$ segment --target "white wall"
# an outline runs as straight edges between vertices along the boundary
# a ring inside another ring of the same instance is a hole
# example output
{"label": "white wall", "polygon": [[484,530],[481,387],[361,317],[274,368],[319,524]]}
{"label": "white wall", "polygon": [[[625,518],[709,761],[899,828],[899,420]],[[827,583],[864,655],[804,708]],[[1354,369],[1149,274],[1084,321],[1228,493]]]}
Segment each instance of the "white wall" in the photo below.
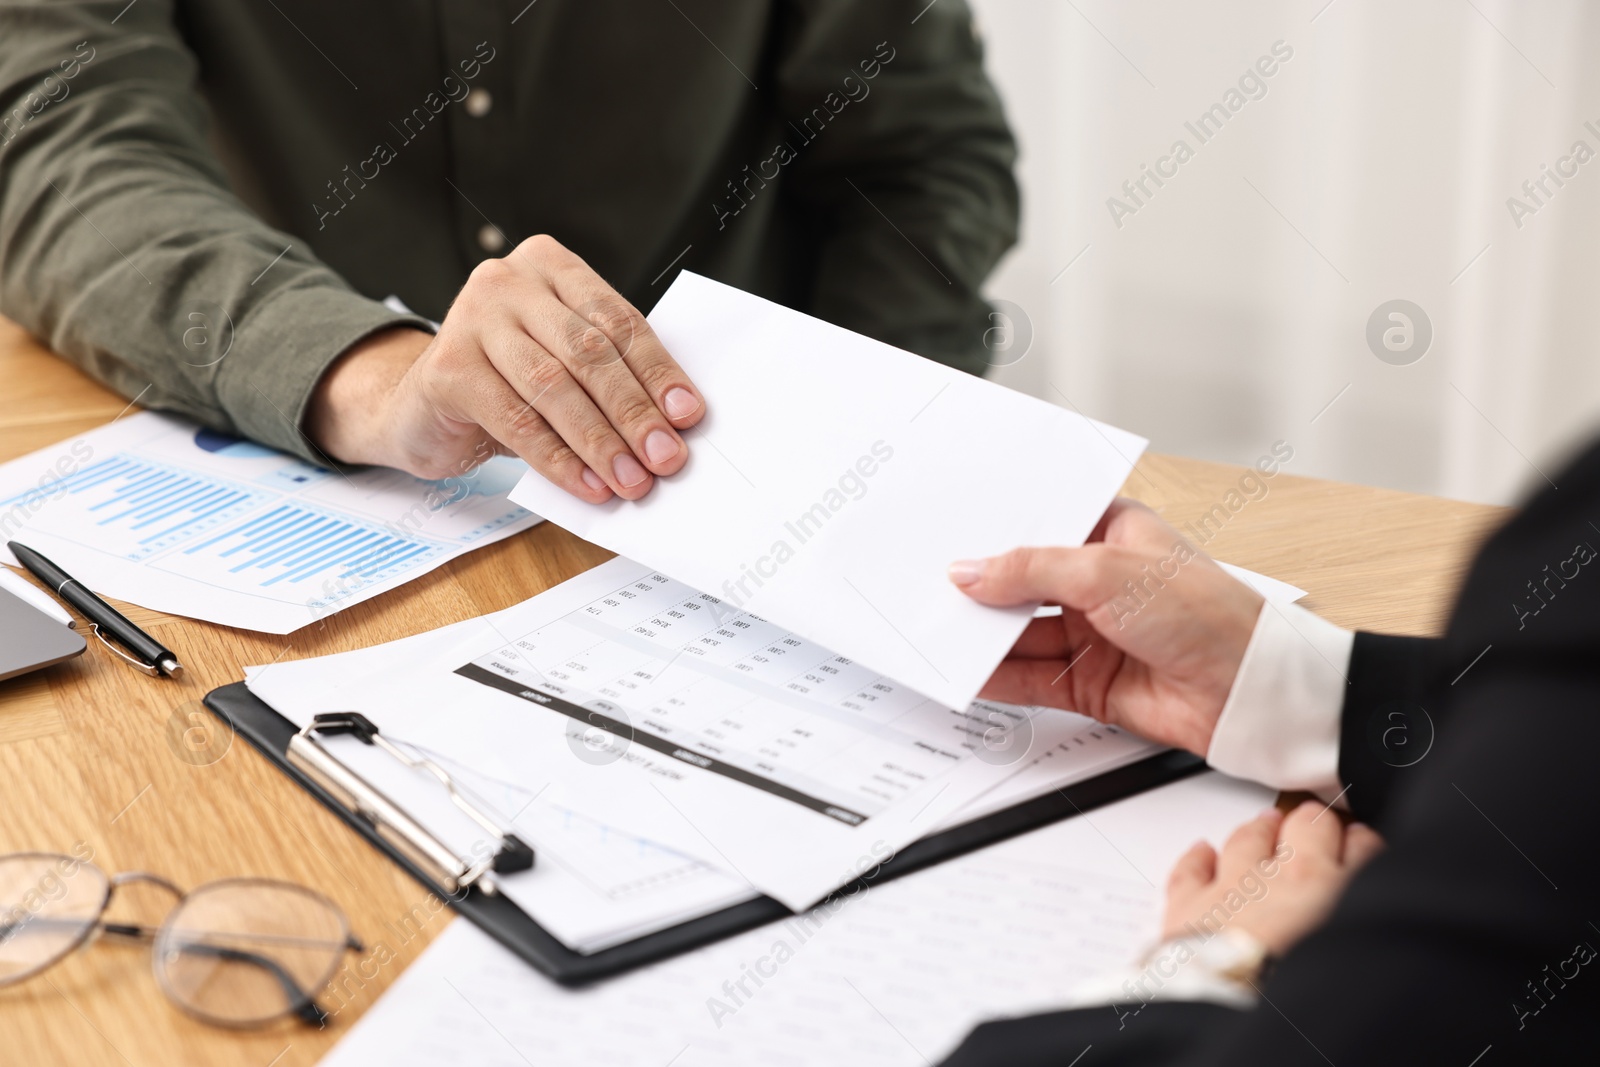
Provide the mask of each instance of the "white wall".
{"label": "white wall", "polygon": [[[1033,342],[1024,358],[995,372],[996,379],[1151,437],[1155,450],[1247,463],[1282,438],[1295,448],[1291,472],[1492,502],[1509,502],[1556,471],[1563,454],[1600,427],[1600,371],[1594,336],[1600,275],[1600,155],[1517,226],[1505,201],[1580,140],[1600,154],[1600,85],[1591,57],[1600,39],[1600,9],[1574,0],[1312,0],[1215,3],[1093,0],[971,0],[1023,152],[1024,240],[993,278],[989,294],[1016,303],[1032,322]],[[1422,307],[1434,337],[1423,358],[1403,367],[1380,361],[1365,341],[1368,318],[1380,304],[1399,297]],[[1294,51],[1249,102],[1205,145],[1186,128],[1279,40]],[[1107,206],[1179,138],[1196,153],[1118,227]]]}

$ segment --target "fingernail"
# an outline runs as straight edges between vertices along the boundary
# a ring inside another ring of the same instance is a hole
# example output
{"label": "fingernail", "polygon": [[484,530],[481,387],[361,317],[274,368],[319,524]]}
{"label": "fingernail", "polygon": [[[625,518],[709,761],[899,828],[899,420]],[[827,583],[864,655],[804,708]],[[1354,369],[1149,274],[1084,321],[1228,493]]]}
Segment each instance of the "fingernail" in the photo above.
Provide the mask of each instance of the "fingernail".
{"label": "fingernail", "polygon": [[978,560],[964,560],[955,562],[949,565],[947,572],[949,579],[958,586],[965,587],[974,584],[982,577],[985,562]]}
{"label": "fingernail", "polygon": [[680,447],[678,441],[664,430],[657,429],[651,432],[647,437],[644,444],[645,453],[652,464],[662,464],[670,460],[678,454]]}
{"label": "fingernail", "polygon": [[613,470],[618,483],[625,488],[631,488],[641,483],[648,477],[648,473],[630,453],[621,453],[613,460]]}
{"label": "fingernail", "polygon": [[589,488],[596,491],[607,489],[606,482],[590,468],[585,467],[582,472],[582,479]]}
{"label": "fingernail", "polygon": [[694,413],[700,406],[700,400],[687,390],[681,387],[674,387],[665,394],[663,402],[667,415],[673,419],[680,419]]}

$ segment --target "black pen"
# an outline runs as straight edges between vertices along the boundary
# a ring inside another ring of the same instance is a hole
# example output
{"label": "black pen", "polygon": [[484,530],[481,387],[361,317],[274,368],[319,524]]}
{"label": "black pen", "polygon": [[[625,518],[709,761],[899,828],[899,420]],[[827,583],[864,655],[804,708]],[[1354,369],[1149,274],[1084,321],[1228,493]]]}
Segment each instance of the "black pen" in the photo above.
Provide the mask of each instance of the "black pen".
{"label": "black pen", "polygon": [[107,634],[134,653],[132,657],[117,652],[129,664],[151,676],[162,674],[175,678],[183,669],[176,656],[147,633],[52,562],[37,552],[13,540],[7,546],[21,564],[70,605],[78,610],[90,620],[97,636],[110,647],[106,639]]}

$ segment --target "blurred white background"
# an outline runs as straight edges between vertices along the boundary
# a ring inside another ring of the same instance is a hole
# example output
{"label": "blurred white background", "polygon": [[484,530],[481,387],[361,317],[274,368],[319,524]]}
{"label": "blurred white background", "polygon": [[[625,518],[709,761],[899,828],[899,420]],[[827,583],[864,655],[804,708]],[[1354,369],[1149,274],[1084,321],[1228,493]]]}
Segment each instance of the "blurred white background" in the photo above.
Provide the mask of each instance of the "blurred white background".
{"label": "blurred white background", "polygon": [[[1600,154],[1600,94],[1593,53],[1600,36],[1600,6],[1571,0],[1309,0],[1211,3],[1092,0],[971,0],[1023,154],[1024,238],[992,280],[988,293],[1022,308],[1034,334],[1024,356],[994,372],[995,379],[1151,437],[1154,450],[1249,463],[1282,438],[1296,450],[1289,472],[1506,504],[1555,474],[1563,456],[1600,427],[1600,368],[1593,334],[1600,290],[1600,158],[1562,163],[1580,140]],[[1407,366],[1381,362],[1366,341],[1368,317],[1390,299],[1412,300],[1432,321],[1432,345]],[[1204,145],[1189,128],[1279,41],[1293,53]],[[1122,188],[1182,139],[1195,154],[1117,226],[1107,198],[1135,206]],[[1547,167],[1577,172],[1559,187],[1548,178],[1538,206],[1521,188]],[[1028,328],[1020,323],[999,363],[1018,356]],[[1506,200],[1514,196],[1538,211],[1514,220]]]}

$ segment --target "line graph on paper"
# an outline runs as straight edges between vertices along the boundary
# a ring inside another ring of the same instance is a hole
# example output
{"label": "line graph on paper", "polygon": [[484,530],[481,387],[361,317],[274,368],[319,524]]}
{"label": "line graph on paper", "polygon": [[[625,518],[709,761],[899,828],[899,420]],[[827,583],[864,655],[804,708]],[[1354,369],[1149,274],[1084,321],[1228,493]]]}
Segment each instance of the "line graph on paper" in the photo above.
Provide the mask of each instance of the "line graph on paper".
{"label": "line graph on paper", "polygon": [[538,800],[538,795],[516,785],[486,776],[421,746],[408,745],[447,769],[463,790],[504,816],[533,844],[540,854],[562,865],[593,892],[615,903],[700,877],[722,878],[721,874],[695,859],[595,820],[562,805]]}

